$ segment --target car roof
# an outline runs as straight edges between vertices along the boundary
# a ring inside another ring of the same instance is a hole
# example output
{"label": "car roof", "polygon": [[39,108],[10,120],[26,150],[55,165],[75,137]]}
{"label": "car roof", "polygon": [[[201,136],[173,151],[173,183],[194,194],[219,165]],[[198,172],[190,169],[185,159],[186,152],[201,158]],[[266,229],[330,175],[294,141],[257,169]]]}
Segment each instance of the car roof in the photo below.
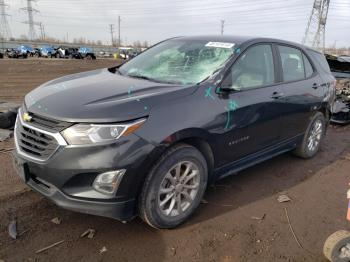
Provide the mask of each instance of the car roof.
{"label": "car roof", "polygon": [[274,42],[279,43],[296,46],[305,49],[309,49],[309,48],[298,43],[288,41],[279,39],[251,36],[226,35],[199,35],[197,36],[183,36],[175,37],[174,39],[195,40],[199,40],[211,42],[227,42],[234,43],[237,45],[239,45],[250,42]]}

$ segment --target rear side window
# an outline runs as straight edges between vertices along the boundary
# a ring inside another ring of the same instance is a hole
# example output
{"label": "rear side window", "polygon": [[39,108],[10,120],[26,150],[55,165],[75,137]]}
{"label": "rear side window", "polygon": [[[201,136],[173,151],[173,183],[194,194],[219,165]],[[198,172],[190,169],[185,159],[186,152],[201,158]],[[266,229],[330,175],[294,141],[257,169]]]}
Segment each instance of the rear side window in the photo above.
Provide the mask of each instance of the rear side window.
{"label": "rear side window", "polygon": [[311,50],[308,50],[312,57],[317,63],[321,68],[321,69],[327,73],[331,73],[329,65],[324,55],[315,51]]}
{"label": "rear side window", "polygon": [[278,46],[279,51],[281,59],[283,74],[283,80],[286,81],[294,81],[304,79],[305,77],[304,67],[303,56],[302,52],[298,49],[290,47],[284,46]]}
{"label": "rear side window", "polygon": [[305,69],[305,77],[308,78],[312,75],[314,71],[313,72],[313,68],[308,58],[303,54],[304,65]]}
{"label": "rear side window", "polygon": [[231,74],[232,80],[231,84],[233,88],[241,90],[255,88],[272,84],[275,82],[274,73],[274,67],[272,50],[271,45],[267,44],[261,44],[249,48],[245,53],[241,55],[231,68]]}

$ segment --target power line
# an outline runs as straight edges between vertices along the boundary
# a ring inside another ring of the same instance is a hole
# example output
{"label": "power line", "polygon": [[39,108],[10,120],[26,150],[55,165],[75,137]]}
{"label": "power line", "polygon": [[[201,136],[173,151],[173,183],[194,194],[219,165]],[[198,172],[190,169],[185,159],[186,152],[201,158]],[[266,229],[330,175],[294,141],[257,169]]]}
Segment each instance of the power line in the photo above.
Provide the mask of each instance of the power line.
{"label": "power line", "polygon": [[109,24],[109,26],[111,37],[111,45],[114,46],[114,24]]}
{"label": "power line", "polygon": [[11,32],[7,19],[8,15],[9,16],[6,12],[6,10],[5,10],[8,5],[7,4],[6,5],[4,0],[0,0],[0,39],[7,39],[11,38]]}

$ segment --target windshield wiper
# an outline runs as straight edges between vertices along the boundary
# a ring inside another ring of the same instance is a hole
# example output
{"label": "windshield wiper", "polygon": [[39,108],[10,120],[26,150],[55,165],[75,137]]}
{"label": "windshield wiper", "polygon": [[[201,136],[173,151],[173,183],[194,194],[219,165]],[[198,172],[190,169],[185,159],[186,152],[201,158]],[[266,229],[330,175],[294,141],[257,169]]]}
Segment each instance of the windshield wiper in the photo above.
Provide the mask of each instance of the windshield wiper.
{"label": "windshield wiper", "polygon": [[133,78],[145,79],[146,80],[155,81],[155,80],[146,76],[142,75],[134,75],[130,74],[132,75],[128,74],[130,75],[126,75]]}
{"label": "windshield wiper", "polygon": [[176,83],[169,81],[165,81],[152,78],[142,75],[136,75],[130,74],[132,75],[126,75],[133,78],[136,78],[143,79],[159,83],[173,84],[177,84]]}

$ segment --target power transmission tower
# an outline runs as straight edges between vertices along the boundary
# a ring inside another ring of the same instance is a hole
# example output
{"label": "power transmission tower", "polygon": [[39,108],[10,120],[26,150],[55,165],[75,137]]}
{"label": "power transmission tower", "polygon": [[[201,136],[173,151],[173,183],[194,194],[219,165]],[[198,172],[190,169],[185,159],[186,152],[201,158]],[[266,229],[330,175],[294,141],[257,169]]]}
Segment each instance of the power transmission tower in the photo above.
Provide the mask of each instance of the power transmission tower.
{"label": "power transmission tower", "polygon": [[330,0],[315,0],[314,2],[312,11],[310,16],[302,43],[317,49],[324,51],[325,47],[325,30],[329,8]]}
{"label": "power transmission tower", "polygon": [[222,36],[224,32],[224,28],[225,20],[221,20],[221,34]]}
{"label": "power transmission tower", "polygon": [[40,32],[40,36],[41,40],[45,40],[46,36],[45,32],[45,28],[43,24],[40,22],[41,23],[37,23],[39,24]]}
{"label": "power transmission tower", "polygon": [[118,16],[118,47],[122,46],[121,45],[121,36],[120,32],[121,20],[120,16]]}
{"label": "power transmission tower", "polygon": [[0,0],[0,39],[7,39],[11,38],[11,32],[7,19],[8,15],[9,16],[6,12],[6,10],[5,10],[8,5],[6,5],[4,0]]}
{"label": "power transmission tower", "polygon": [[110,24],[109,27],[110,27],[111,41],[111,45],[114,46],[114,24]]}
{"label": "power transmission tower", "polygon": [[27,0],[27,7],[19,9],[27,12],[28,16],[28,21],[22,22],[29,25],[29,29],[28,36],[30,40],[34,40],[36,37],[35,25],[39,25],[40,27],[40,23],[34,22],[34,13],[38,13],[39,12],[38,10],[33,8],[32,6],[32,2],[36,2],[38,0]]}

